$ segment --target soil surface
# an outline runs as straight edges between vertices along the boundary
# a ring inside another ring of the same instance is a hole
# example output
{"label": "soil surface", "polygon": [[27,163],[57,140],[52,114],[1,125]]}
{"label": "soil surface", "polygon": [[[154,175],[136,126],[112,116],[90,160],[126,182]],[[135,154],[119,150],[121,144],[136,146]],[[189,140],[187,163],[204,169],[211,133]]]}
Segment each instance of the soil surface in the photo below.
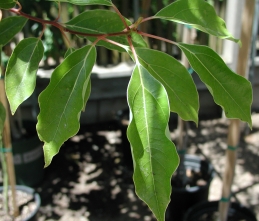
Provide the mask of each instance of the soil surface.
{"label": "soil surface", "polygon": [[[66,142],[62,147],[58,155],[54,157],[51,165],[45,169],[44,180],[35,189],[40,194],[42,203],[38,215],[37,221],[133,221],[135,220],[152,221],[156,220],[148,208],[135,194],[132,176],[133,175],[130,148],[125,136],[125,127],[123,127],[116,122],[107,122],[109,123],[94,125],[82,125],[78,134]],[[198,127],[190,122],[187,132],[188,136],[187,145],[187,153],[198,155],[210,161],[215,168],[216,174],[211,184],[209,199],[214,200],[220,199],[220,195],[222,180],[222,176],[225,160],[224,154],[227,147],[226,142],[227,138],[228,120],[224,119],[215,119],[211,120],[201,120]],[[258,173],[259,163],[258,141],[259,119],[258,115],[255,116],[255,125],[252,132],[244,126],[242,129],[241,142],[241,147],[238,151],[237,168],[237,172],[233,187],[233,200],[242,203],[253,210],[254,212],[259,214],[259,177]],[[178,134],[175,121],[170,127],[172,141],[176,142]]]}

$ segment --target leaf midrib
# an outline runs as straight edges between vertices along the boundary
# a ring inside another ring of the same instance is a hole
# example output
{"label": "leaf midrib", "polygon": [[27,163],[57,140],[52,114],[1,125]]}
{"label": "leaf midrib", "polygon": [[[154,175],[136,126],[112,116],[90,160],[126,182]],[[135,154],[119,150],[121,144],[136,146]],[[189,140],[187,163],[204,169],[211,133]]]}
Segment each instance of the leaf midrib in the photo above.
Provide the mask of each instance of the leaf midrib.
{"label": "leaf midrib", "polygon": [[[235,100],[234,98],[233,100],[233,98],[218,80],[213,75],[209,70],[200,60],[197,56],[185,47],[182,44],[181,47],[184,47],[191,55],[192,53],[192,57],[193,55],[207,71],[218,83],[229,96],[239,108],[244,115],[246,116],[245,112],[243,112],[243,110]],[[199,54],[205,55],[207,56],[206,54],[202,53],[196,53]],[[215,58],[210,56],[210,57],[216,60],[217,60],[219,59],[215,59]]]}
{"label": "leaf midrib", "polygon": [[[145,91],[146,91],[154,98],[155,102],[156,100],[150,91],[146,88],[145,87],[144,82],[143,84],[143,79],[141,70],[139,64],[138,67],[140,75],[140,82],[142,86],[141,89],[142,90],[143,102],[144,107],[145,121],[147,133],[148,144],[149,152],[149,162],[151,170],[151,175],[154,172],[152,163],[152,149],[150,144],[149,127],[147,119],[147,114],[146,116],[147,111],[145,95]],[[158,201],[158,197],[156,193],[156,189],[155,182],[153,174],[152,177],[152,182],[153,190],[156,200],[156,207],[159,208]],[[158,209],[159,215],[159,217],[162,217],[160,210],[161,209]],[[163,112],[163,108],[157,103],[160,107]]]}

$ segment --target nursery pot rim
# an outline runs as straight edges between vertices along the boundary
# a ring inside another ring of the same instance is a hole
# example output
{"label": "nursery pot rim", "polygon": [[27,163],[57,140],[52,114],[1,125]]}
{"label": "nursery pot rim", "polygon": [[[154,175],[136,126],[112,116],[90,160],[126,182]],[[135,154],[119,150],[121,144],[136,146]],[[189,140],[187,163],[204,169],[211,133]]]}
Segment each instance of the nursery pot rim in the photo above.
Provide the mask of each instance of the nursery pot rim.
{"label": "nursery pot rim", "polygon": [[[15,189],[20,191],[25,192],[32,195],[34,200],[36,204],[36,208],[29,214],[29,216],[25,217],[27,218],[21,221],[27,221],[33,218],[37,213],[40,207],[41,203],[41,199],[39,194],[32,188],[27,186],[21,185],[15,185]],[[3,190],[3,186],[0,186],[0,192],[4,191]],[[10,188],[10,186],[7,187]]]}

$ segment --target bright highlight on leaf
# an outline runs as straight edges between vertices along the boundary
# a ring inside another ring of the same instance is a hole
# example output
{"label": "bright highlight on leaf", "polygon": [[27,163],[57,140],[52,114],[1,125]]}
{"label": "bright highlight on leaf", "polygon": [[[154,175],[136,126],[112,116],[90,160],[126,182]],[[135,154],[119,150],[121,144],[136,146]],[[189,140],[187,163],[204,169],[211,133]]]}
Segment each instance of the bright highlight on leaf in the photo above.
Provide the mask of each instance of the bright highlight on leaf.
{"label": "bright highlight on leaf", "polygon": [[244,78],[238,75],[231,71],[218,54],[208,47],[207,46],[191,45],[180,43],[182,44],[177,44],[184,53],[188,59],[193,69],[196,71],[200,78],[205,84],[209,90],[213,97],[215,102],[222,107],[225,113],[228,118],[237,118],[248,123],[252,127],[251,115],[252,93],[251,83]]}
{"label": "bright highlight on leaf", "polygon": [[48,0],[50,1],[65,2],[70,3],[76,5],[101,5],[112,6],[112,1],[110,0]]}
{"label": "bright highlight on leaf", "polygon": [[53,157],[58,153],[61,146],[65,141],[77,133],[80,125],[79,123],[80,113],[85,108],[86,96],[88,99],[89,92],[86,90],[89,90],[90,75],[96,59],[96,52],[95,47],[88,45],[70,54],[54,71],[50,79],[50,83],[44,91],[39,95],[40,112],[38,119],[37,129],[40,139],[45,143],[43,149],[44,149],[45,165],[46,167],[50,164]]}
{"label": "bright highlight on leaf", "polygon": [[44,49],[42,42],[37,38],[28,38],[21,41],[14,50],[9,60],[6,72],[5,84],[7,97],[9,101],[11,109],[12,114],[14,114],[20,104],[24,101],[29,97],[30,97],[34,90],[36,85],[36,74],[38,69],[39,63],[43,57]]}
{"label": "bright highlight on leaf", "polygon": [[169,5],[158,12],[154,17],[158,18],[172,21],[185,24],[188,24],[195,28],[212,35],[219,37],[219,38],[231,40],[237,43],[241,44],[240,40],[234,38],[229,32],[226,27],[225,21],[222,18],[218,17],[214,8],[214,7],[204,0],[178,0]]}
{"label": "bright highlight on leaf", "polygon": [[161,83],[162,83],[166,90],[169,98],[170,108],[171,112],[176,112],[181,118],[187,121],[189,120],[193,121],[198,125],[198,114],[199,104],[198,93],[195,85],[191,76],[185,67],[178,61],[172,57],[165,53],[158,51],[145,48],[137,48],[136,51],[140,61],[154,78],[155,78]]}
{"label": "bright highlight on leaf", "polygon": [[137,65],[134,70],[128,88],[128,103],[133,117],[128,128],[127,133],[132,149],[134,165],[134,173],[133,177],[137,194],[150,208],[158,220],[159,221],[164,221],[165,217],[165,211],[170,200],[171,188],[171,178],[179,163],[179,159],[174,144],[168,139],[167,134],[168,133],[169,107],[168,98],[165,90],[162,84],[158,81],[141,65]]}
{"label": "bright highlight on leaf", "polygon": [[5,45],[19,32],[20,32],[26,23],[28,19],[23,17],[17,16],[11,16],[13,17],[8,17],[4,19],[1,20],[0,25],[0,45]]}

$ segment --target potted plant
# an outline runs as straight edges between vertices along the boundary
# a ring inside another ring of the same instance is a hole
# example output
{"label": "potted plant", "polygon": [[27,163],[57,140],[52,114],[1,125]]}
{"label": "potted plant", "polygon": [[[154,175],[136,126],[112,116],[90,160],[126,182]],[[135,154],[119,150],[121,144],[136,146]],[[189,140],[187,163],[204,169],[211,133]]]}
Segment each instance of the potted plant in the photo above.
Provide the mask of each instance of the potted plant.
{"label": "potted plant", "polygon": [[[147,204],[159,221],[163,221],[165,217],[165,211],[170,200],[171,188],[171,178],[179,163],[179,159],[175,146],[170,140],[168,125],[170,111],[178,114],[183,120],[193,121],[198,125],[198,116],[199,102],[197,90],[192,78],[185,67],[176,59],[161,51],[150,49],[143,37],[164,41],[177,47],[185,54],[191,65],[208,88],[217,104],[221,106],[228,118],[237,118],[248,123],[251,128],[251,113],[252,93],[251,84],[244,78],[231,71],[217,53],[206,46],[185,44],[172,41],[140,30],[139,26],[153,19],[158,19],[187,24],[204,32],[220,38],[226,39],[239,43],[228,31],[223,20],[217,16],[213,7],[204,0],[180,0],[168,5],[157,12],[154,16],[143,18],[141,17],[133,23],[124,17],[111,0],[59,0],[58,5],[63,2],[68,2],[75,5],[100,5],[110,8],[87,10],[63,24],[59,22],[60,13],[52,20],[38,18],[24,12],[23,8],[19,1],[9,0],[0,0],[0,8],[11,12],[13,16],[3,19],[0,23],[0,45],[4,45],[12,39],[14,35],[20,31],[30,19],[42,25],[42,32],[37,38],[33,37],[23,39],[16,46],[8,62],[5,78],[6,95],[10,104],[11,112],[15,113],[19,105],[31,95],[35,88],[36,75],[39,63],[43,56],[44,49],[41,39],[46,27],[50,25],[58,29],[64,37],[69,48],[65,54],[63,62],[53,71],[49,84],[39,96],[38,100],[40,108],[37,125],[38,136],[44,143],[43,149],[46,168],[65,141],[78,132],[80,125],[80,113],[84,110],[91,91],[91,72],[96,60],[96,46],[102,46],[115,51],[128,53],[136,65],[132,73],[127,90],[127,95],[131,118],[127,131],[127,136],[130,142],[134,168],[133,178],[137,195]],[[78,49],[72,47],[66,33],[72,34],[85,39],[86,45]]]}
{"label": "potted plant", "polygon": [[[3,179],[3,186],[0,186],[1,218],[6,221],[11,220],[15,220],[32,221],[36,219],[37,212],[40,206],[40,196],[32,188],[22,185],[16,185],[13,161],[12,153],[12,149],[10,145],[10,137],[8,124],[8,120],[6,120],[6,103],[3,96],[1,96],[0,109],[0,159],[2,171]],[[1,92],[3,92],[3,85],[1,81],[0,86]],[[2,101],[4,104],[3,106]]]}
{"label": "potted plant", "polygon": [[[0,186],[0,198],[1,210],[0,215],[2,220],[16,220],[31,221],[35,220],[41,202],[39,194],[34,191],[34,189],[29,187],[31,185],[35,185],[42,173],[42,168],[35,166],[34,160],[39,156],[31,156],[27,150],[34,150],[35,148],[31,141],[25,143],[19,135],[19,145],[15,142],[11,143],[11,133],[9,123],[10,116],[9,115],[9,109],[6,100],[4,85],[4,75],[2,74],[4,69],[2,65],[2,45],[0,51],[0,71],[1,75],[0,84],[0,89],[1,93],[0,100],[0,157],[2,177],[1,182],[4,186]],[[31,171],[24,165],[28,164],[37,169],[36,174]],[[16,134],[21,135],[23,131],[21,130],[16,130]],[[15,185],[18,178],[18,183],[24,185]],[[11,132],[15,134],[15,129]],[[30,179],[28,179],[28,174],[30,174]],[[32,154],[35,155],[35,150]],[[19,146],[18,150],[17,146]]]}

